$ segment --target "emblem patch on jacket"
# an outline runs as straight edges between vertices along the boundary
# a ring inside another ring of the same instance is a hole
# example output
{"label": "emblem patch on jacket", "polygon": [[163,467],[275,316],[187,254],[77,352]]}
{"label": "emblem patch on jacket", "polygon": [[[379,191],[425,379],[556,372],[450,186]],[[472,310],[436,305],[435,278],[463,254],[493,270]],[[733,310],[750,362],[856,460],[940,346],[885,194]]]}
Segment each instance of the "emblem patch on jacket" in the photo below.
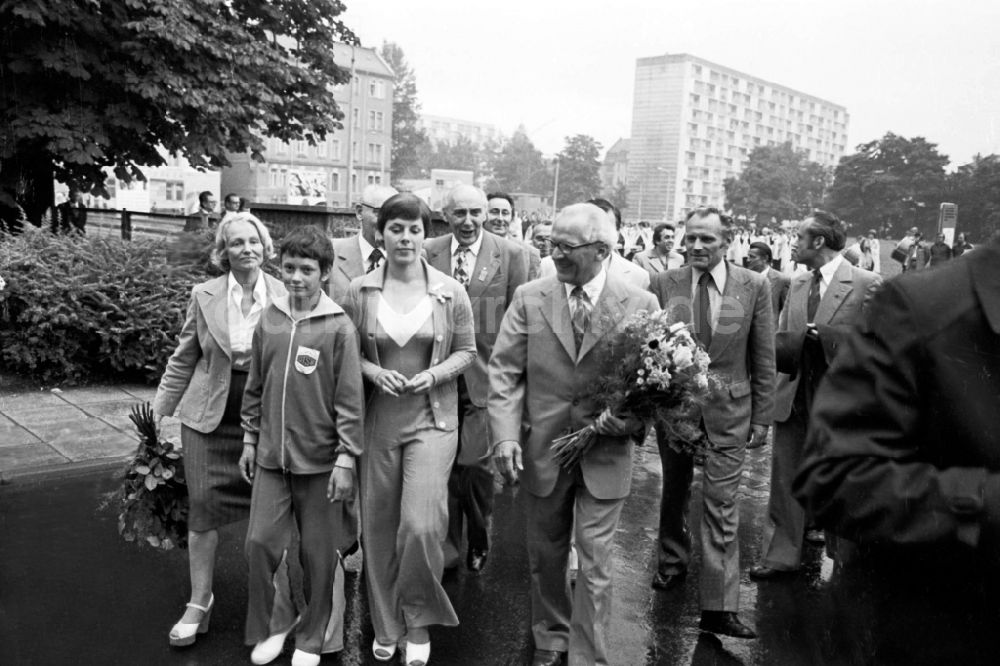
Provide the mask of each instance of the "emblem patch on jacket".
{"label": "emblem patch on jacket", "polygon": [[304,346],[299,346],[295,354],[294,365],[295,369],[299,372],[307,375],[313,373],[317,366],[320,353],[319,350],[315,350]]}

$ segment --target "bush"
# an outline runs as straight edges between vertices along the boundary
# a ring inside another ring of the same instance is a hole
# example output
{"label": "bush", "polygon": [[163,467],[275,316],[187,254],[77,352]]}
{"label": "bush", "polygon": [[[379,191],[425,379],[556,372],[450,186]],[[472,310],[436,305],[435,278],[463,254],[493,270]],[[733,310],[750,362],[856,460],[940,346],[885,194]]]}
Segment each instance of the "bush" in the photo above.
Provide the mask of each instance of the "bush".
{"label": "bush", "polygon": [[[29,374],[46,383],[78,383],[85,380],[106,378],[158,380],[174,347],[183,321],[192,285],[206,278],[202,265],[167,262],[167,241],[137,240],[126,242],[116,238],[96,236],[55,236],[45,231],[29,228],[21,236],[0,238],[0,275],[7,283],[0,295],[0,361],[4,368],[20,374]],[[187,239],[198,245],[203,240]]]}

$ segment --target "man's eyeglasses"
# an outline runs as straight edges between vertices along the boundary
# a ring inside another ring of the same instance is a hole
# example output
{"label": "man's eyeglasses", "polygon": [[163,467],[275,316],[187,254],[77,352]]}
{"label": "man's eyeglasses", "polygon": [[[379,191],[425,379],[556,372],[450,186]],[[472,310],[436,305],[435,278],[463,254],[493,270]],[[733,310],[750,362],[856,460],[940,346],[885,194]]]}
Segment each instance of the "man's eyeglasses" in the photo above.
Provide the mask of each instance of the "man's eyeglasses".
{"label": "man's eyeglasses", "polygon": [[553,249],[558,249],[563,255],[569,255],[575,250],[589,246],[600,244],[600,241],[595,241],[574,245],[563,242],[553,242],[549,238],[549,243]]}
{"label": "man's eyeglasses", "polygon": [[376,216],[380,214],[380,207],[378,207],[372,206],[366,203],[361,203],[362,207],[370,209]]}
{"label": "man's eyeglasses", "polygon": [[459,219],[463,219],[469,216],[476,218],[481,216],[484,210],[480,208],[472,208],[468,209],[464,208],[451,209],[451,215]]}

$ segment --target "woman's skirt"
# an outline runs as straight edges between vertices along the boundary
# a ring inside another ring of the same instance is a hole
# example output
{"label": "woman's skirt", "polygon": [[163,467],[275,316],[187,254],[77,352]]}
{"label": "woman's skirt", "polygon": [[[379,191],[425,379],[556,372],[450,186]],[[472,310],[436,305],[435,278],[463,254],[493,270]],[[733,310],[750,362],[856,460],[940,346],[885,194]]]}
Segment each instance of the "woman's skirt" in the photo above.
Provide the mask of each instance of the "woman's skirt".
{"label": "woman's skirt", "polygon": [[186,481],[188,487],[190,506],[188,520],[189,530],[201,532],[213,529],[248,518],[252,486],[242,478],[238,464],[243,447],[243,433],[240,420],[243,393],[247,379],[247,373],[233,370],[225,411],[219,426],[211,433],[202,433],[182,425],[181,433]]}

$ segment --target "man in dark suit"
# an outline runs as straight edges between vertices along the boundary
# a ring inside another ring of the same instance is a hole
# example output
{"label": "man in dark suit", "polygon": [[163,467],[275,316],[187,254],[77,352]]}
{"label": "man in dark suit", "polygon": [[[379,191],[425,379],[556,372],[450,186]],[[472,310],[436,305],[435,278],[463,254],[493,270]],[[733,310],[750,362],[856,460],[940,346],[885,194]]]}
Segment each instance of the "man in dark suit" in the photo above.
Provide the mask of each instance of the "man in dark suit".
{"label": "man in dark suit", "polygon": [[[522,469],[527,521],[527,545],[531,571],[531,622],[535,648],[532,666],[555,666],[568,650],[568,664],[605,665],[616,662],[608,652],[613,540],[631,480],[633,437],[641,440],[645,430],[643,423],[630,423],[601,412],[587,395],[607,365],[599,343],[639,310],[657,310],[656,300],[647,292],[632,287],[606,270],[603,263],[616,242],[616,232],[599,208],[588,203],[564,207],[554,224],[551,240],[558,275],[530,282],[518,290],[504,320],[489,367],[489,410],[497,467],[511,483]],[[593,447],[571,471],[554,462],[550,443],[569,429],[576,430],[593,423],[600,436]],[[572,599],[567,581],[567,564],[572,532],[579,555],[580,571]]]}
{"label": "man in dark suit", "polygon": [[767,277],[770,284],[775,321],[784,306],[788,294],[791,278],[772,266],[773,256],[771,248],[766,242],[755,242],[750,244],[747,255],[746,267]]}
{"label": "man in dark suit", "polygon": [[887,282],[873,298],[861,325],[849,335],[816,394],[803,460],[792,490],[819,524],[858,547],[840,566],[845,580],[860,570],[866,573],[865,585],[855,589],[875,591],[872,616],[864,616],[864,632],[852,632],[854,642],[865,641],[864,652],[895,657],[879,663],[917,663],[994,664],[1000,641],[996,631],[1000,536],[1000,248],[994,242],[932,271],[917,271]]}
{"label": "man in dark suit", "polygon": [[860,318],[872,292],[882,281],[877,274],[853,266],[841,254],[846,241],[846,233],[840,220],[829,212],[816,211],[800,224],[792,253],[793,261],[806,266],[810,271],[798,275],[793,279],[788,301],[779,318],[776,346],[778,376],[775,412],[776,425],[772,458],[768,521],[765,527],[761,562],[750,570],[750,577],[761,581],[799,570],[807,515],[791,494],[791,484],[801,458],[815,389],[846,335]]}
{"label": "man in dark suit", "polygon": [[200,232],[209,229],[213,229],[218,225],[220,218],[215,209],[217,201],[214,194],[210,191],[202,191],[199,195],[199,209],[186,218],[184,232]]}
{"label": "man in dark suit", "polygon": [[489,550],[488,521],[493,509],[494,477],[488,454],[490,441],[486,405],[488,388],[487,365],[505,312],[517,288],[528,279],[529,262],[527,249],[520,244],[483,231],[488,202],[485,193],[478,188],[462,185],[453,189],[447,196],[443,210],[453,232],[424,242],[428,263],[465,285],[472,305],[476,335],[477,361],[459,378],[460,445],[449,485],[449,533],[444,548],[446,568],[456,568],[460,559],[463,524],[467,527],[468,545],[465,562],[470,571],[479,572],[485,565]]}
{"label": "man in dark suit", "polygon": [[377,221],[381,206],[390,197],[398,192],[390,186],[372,184],[365,187],[362,192],[361,201],[355,205],[356,217],[360,226],[358,234],[344,238],[332,239],[335,259],[327,287],[328,294],[337,304],[342,304],[352,280],[379,267],[385,259],[381,242],[377,235]]}
{"label": "man in dark suit", "polygon": [[[736,494],[742,478],[746,449],[764,446],[772,416],[775,374],[774,347],[774,318],[768,280],[761,275],[723,260],[732,237],[732,219],[713,208],[700,208],[689,213],[684,239],[689,265],[655,275],[650,288],[673,321],[689,322],[711,358],[710,369],[724,382],[724,393],[701,407],[701,424],[711,445],[704,462],[702,519],[701,524],[702,567],[700,580],[701,630],[742,638],[753,638],[757,635],[739,620],[739,549],[737,535],[739,518]],[[690,558],[691,541],[686,522],[693,471],[693,457],[673,449],[661,431],[657,433],[664,478],[659,531],[658,567],[652,587],[669,590],[684,578]]]}

